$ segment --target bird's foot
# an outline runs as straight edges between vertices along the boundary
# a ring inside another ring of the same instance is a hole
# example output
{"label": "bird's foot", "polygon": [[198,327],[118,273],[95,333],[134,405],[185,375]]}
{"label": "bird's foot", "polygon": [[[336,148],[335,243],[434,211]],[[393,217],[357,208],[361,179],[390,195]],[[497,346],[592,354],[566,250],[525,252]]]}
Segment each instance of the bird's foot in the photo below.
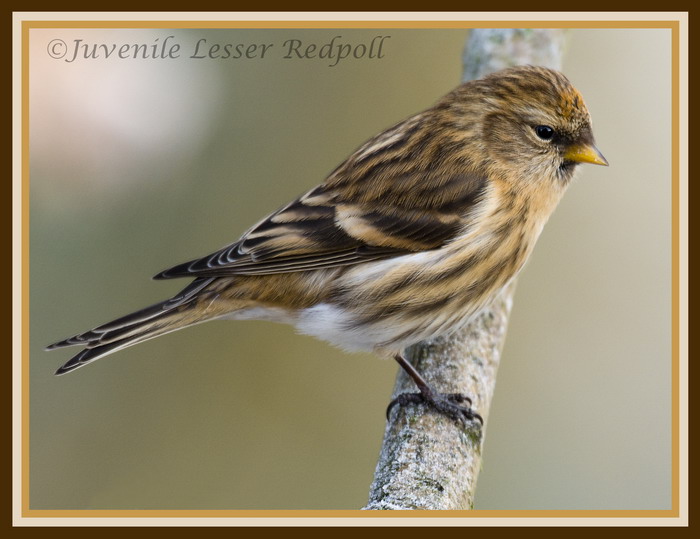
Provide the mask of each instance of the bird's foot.
{"label": "bird's foot", "polygon": [[390,402],[386,414],[388,420],[392,409],[395,405],[404,406],[408,404],[424,404],[464,425],[471,421],[477,420],[483,427],[483,418],[471,409],[472,400],[464,394],[458,393],[436,393],[432,392],[403,393]]}

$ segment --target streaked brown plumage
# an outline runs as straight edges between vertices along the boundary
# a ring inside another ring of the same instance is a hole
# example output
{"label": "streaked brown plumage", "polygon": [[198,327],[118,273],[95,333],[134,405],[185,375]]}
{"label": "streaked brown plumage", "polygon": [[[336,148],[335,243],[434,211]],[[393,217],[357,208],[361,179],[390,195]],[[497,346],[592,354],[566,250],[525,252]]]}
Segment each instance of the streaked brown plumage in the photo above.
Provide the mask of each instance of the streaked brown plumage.
{"label": "streaked brown plumage", "polygon": [[523,267],[542,229],[570,181],[577,163],[608,164],[594,146],[589,114],[581,96],[563,75],[550,69],[529,66],[511,68],[460,86],[431,108],[393,126],[362,145],[320,185],[258,223],[234,243],[206,257],[162,271],[154,278],[190,277],[196,279],[176,297],[48,347],[52,349],[77,344],[86,347],[56,372],[61,375],[120,349],[186,326],[218,318],[256,318],[292,323],[300,330],[349,350],[367,350],[398,359],[405,346],[439,335],[447,334],[467,323]]}

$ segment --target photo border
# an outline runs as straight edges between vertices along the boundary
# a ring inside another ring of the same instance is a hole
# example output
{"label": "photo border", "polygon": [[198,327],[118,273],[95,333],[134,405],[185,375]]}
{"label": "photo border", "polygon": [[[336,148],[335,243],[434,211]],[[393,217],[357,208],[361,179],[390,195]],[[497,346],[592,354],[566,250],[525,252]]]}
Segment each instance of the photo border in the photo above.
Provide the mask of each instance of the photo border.
{"label": "photo border", "polygon": [[[688,13],[324,13],[15,13],[13,19],[13,135],[13,160],[13,312],[22,314],[13,318],[13,348],[13,494],[13,516],[15,525],[67,525],[76,526],[151,525],[206,526],[217,525],[374,525],[494,525],[508,518],[508,525],[675,525],[687,523],[687,214],[687,76]],[[403,28],[434,29],[511,28],[665,28],[671,30],[672,71],[672,320],[672,501],[670,510],[474,510],[452,511],[272,510],[32,510],[29,504],[29,200],[29,32],[36,28],[117,28],[123,29],[168,28],[226,29],[243,28]]]}

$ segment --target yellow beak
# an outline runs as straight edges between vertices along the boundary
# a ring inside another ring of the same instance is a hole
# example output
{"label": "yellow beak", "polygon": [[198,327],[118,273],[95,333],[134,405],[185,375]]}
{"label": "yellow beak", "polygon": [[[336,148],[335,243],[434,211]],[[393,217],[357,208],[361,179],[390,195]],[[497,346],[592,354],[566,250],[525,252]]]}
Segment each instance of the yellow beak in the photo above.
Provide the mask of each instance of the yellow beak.
{"label": "yellow beak", "polygon": [[564,155],[564,158],[570,161],[608,166],[608,162],[599,150],[593,144],[577,144],[569,147]]}

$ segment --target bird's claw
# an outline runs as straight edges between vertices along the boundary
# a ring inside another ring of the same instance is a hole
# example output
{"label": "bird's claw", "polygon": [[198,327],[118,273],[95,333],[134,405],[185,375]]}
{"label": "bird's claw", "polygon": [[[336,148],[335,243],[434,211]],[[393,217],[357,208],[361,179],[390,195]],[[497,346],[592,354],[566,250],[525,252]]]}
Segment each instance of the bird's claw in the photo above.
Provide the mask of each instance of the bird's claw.
{"label": "bird's claw", "polygon": [[[402,393],[390,402],[386,412],[387,420],[390,418],[391,411],[395,405],[404,406],[408,404],[424,404],[464,425],[469,421],[477,421],[483,426],[483,420],[482,416],[471,409],[472,400],[469,397],[461,393],[431,394],[427,394],[420,392],[415,393]],[[462,405],[466,402],[466,406]]]}

